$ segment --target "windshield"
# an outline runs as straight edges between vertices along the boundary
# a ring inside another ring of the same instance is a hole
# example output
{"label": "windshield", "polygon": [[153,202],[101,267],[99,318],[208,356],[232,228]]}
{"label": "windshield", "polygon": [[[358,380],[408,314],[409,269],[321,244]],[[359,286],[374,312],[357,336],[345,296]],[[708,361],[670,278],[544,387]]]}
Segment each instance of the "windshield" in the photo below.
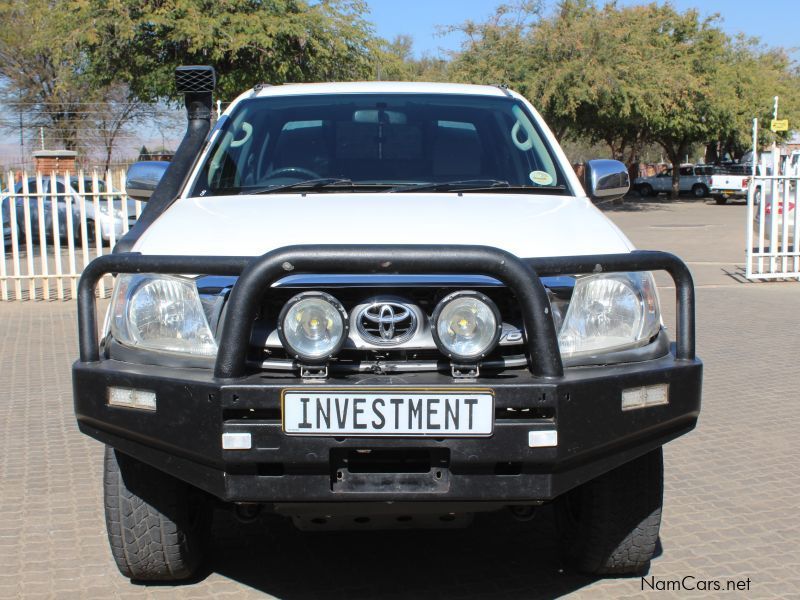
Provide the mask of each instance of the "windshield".
{"label": "windshield", "polygon": [[498,187],[531,192],[567,193],[566,182],[548,145],[522,103],[510,97],[427,94],[377,94],[373,93],[256,98],[242,101],[221,125],[192,190],[194,196],[247,193],[264,193],[289,187],[306,192],[319,193],[344,188],[352,191],[419,191],[474,190]]}

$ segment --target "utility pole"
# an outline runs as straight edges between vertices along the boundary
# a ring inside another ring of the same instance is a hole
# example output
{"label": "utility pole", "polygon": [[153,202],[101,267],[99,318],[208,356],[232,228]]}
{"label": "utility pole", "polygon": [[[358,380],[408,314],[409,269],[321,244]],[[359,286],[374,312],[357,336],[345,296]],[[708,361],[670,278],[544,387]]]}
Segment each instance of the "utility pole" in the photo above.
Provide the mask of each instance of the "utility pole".
{"label": "utility pole", "polygon": [[[779,161],[777,153],[777,134],[773,134],[772,155],[772,175],[778,175],[778,169]],[[778,119],[778,110],[779,96],[775,95],[774,98],[774,106],[773,119],[776,120]]]}

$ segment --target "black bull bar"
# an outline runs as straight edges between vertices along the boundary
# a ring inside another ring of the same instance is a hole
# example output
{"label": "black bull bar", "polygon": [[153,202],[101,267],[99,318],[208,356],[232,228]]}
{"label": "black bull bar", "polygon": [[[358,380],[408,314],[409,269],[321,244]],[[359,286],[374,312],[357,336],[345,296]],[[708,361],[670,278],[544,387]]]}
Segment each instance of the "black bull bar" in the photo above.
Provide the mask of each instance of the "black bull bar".
{"label": "black bull bar", "polygon": [[93,260],[82,272],[78,292],[80,361],[86,363],[100,361],[95,293],[96,284],[105,274],[134,273],[240,275],[231,293],[222,325],[214,376],[223,380],[246,376],[246,359],[253,322],[263,297],[274,282],[288,275],[316,273],[343,274],[469,274],[493,277],[505,284],[516,296],[523,318],[529,369],[535,377],[554,378],[563,377],[563,366],[547,294],[540,277],[608,272],[645,271],[666,271],[675,282],[677,309],[676,359],[694,360],[695,356],[694,289],[691,275],[685,264],[673,254],[654,251],[636,251],[620,254],[532,258],[519,258],[508,252],[493,247],[466,245],[296,245],[276,249],[258,257],[178,256],[144,255],[137,253],[110,254]]}

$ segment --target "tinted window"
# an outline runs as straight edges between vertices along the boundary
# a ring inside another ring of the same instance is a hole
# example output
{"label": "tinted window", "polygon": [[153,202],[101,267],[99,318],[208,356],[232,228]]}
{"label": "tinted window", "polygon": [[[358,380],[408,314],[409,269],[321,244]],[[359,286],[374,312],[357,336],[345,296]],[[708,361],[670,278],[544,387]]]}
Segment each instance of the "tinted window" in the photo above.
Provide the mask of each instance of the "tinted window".
{"label": "tinted window", "polygon": [[[28,191],[29,195],[31,194],[35,194],[37,189],[37,183],[35,178],[28,178]],[[23,182],[17,182],[14,187],[15,192],[20,194],[24,193]],[[43,178],[43,186],[45,185],[45,181]]]}
{"label": "tinted window", "polygon": [[498,180],[532,190],[565,186],[565,181],[548,146],[524,106],[514,98],[457,95],[390,94],[342,94],[263,98],[242,101],[221,127],[193,189],[193,194],[200,195],[247,192],[270,186],[317,178],[345,178],[357,183],[386,186],[471,179]]}
{"label": "tinted window", "polygon": [[[84,192],[88,194],[94,192],[93,182],[92,178],[85,177],[83,180]],[[105,182],[98,179],[97,184],[97,193],[105,193],[106,189]],[[77,191],[79,187],[79,178],[71,178],[71,185],[73,189]]]}

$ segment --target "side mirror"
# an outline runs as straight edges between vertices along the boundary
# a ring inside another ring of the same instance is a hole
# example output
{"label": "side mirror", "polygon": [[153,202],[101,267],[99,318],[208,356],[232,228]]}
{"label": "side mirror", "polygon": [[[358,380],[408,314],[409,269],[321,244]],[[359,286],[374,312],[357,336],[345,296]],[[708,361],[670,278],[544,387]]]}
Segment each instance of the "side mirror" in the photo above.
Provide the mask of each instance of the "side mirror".
{"label": "side mirror", "polygon": [[141,201],[147,201],[153,193],[170,163],[165,161],[144,161],[133,164],[128,168],[126,179],[126,192],[129,197]]}
{"label": "side mirror", "polygon": [[585,191],[592,200],[614,200],[621,199],[630,190],[630,178],[626,166],[618,160],[598,159],[586,162],[584,182]]}

